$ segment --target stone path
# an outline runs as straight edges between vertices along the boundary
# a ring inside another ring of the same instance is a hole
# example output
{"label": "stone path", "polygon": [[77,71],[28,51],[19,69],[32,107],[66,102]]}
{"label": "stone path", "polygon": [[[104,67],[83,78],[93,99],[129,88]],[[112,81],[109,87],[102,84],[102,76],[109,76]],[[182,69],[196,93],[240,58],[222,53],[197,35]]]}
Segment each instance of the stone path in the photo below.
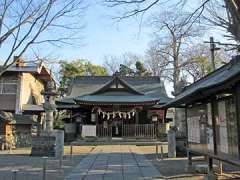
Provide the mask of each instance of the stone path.
{"label": "stone path", "polygon": [[153,179],[162,175],[159,172],[145,157],[137,146],[116,145],[112,146],[110,145],[108,146],[98,146],[86,157],[79,163],[65,180],[128,180],[149,179]]}

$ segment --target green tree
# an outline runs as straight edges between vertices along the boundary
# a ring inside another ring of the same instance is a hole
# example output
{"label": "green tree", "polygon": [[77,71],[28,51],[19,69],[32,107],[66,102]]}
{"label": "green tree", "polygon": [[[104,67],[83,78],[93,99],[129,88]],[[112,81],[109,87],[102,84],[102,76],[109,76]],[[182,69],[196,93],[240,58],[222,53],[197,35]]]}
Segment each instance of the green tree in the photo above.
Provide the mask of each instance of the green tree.
{"label": "green tree", "polygon": [[[211,56],[210,54],[209,47],[206,45],[201,44],[197,44],[190,47],[189,50],[186,50],[184,55],[186,60],[184,66],[182,66],[182,70],[185,72],[187,72],[187,75],[190,75],[194,82],[201,78],[205,76],[214,70],[214,69],[210,60]],[[215,62],[216,68],[218,68],[222,66],[223,64],[227,63],[228,59],[230,59],[231,56],[225,51],[221,49],[215,53]]]}
{"label": "green tree", "polygon": [[129,66],[122,64],[120,64],[119,71],[120,75],[125,76],[134,76],[135,73],[133,69],[132,70]]}
{"label": "green tree", "polygon": [[99,65],[93,64],[90,61],[82,59],[78,59],[70,62],[66,61],[60,61],[60,72],[59,70],[60,76],[60,89],[63,90],[64,90],[72,77],[79,76],[99,76],[108,75],[107,69]]}
{"label": "green tree", "polygon": [[138,61],[137,61],[135,65],[136,66],[136,70],[134,74],[136,75],[134,76],[147,76],[152,74],[147,70],[142,62]]}

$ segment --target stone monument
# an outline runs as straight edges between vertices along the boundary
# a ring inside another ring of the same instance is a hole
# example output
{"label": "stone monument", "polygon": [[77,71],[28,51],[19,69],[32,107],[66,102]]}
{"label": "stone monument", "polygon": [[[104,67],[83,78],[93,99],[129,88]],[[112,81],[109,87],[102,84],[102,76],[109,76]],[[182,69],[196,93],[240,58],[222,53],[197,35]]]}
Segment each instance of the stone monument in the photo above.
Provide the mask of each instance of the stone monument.
{"label": "stone monument", "polygon": [[49,81],[46,88],[46,91],[41,92],[44,96],[45,101],[43,105],[43,106],[45,113],[45,123],[43,132],[38,136],[32,138],[32,148],[31,155],[34,156],[51,156],[60,157],[63,155],[64,141],[64,132],[61,130],[53,130],[54,114],[55,109],[56,111],[55,98],[58,94],[56,90],[55,85],[53,81]]}

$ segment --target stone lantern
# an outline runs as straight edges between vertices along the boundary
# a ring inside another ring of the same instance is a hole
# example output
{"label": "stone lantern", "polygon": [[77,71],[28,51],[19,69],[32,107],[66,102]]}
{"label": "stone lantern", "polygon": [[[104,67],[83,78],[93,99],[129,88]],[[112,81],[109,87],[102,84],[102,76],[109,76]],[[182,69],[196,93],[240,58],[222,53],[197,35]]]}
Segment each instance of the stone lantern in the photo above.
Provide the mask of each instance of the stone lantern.
{"label": "stone lantern", "polygon": [[54,130],[53,128],[54,116],[54,111],[56,110],[55,99],[55,98],[58,94],[55,85],[53,81],[49,81],[46,86],[46,90],[41,93],[44,96],[45,100],[43,107],[45,111],[46,115],[45,116],[45,126],[42,133],[38,136],[32,137],[32,146],[31,155],[34,156],[54,156],[60,158],[63,156],[64,146],[64,131],[60,130]]}
{"label": "stone lantern", "polygon": [[49,81],[47,84],[46,90],[41,93],[44,97],[45,101],[43,105],[43,107],[45,111],[46,115],[45,118],[45,123],[44,134],[46,133],[48,134],[52,132],[53,130],[54,112],[56,110],[55,99],[56,96],[59,95],[56,90],[55,85],[53,81]]}

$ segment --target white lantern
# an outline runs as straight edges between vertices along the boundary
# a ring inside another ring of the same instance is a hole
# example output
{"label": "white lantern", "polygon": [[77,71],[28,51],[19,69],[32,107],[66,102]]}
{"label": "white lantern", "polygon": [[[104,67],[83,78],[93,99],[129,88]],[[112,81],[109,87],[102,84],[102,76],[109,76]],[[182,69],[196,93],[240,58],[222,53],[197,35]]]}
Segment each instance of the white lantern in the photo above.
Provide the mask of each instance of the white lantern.
{"label": "white lantern", "polygon": [[93,113],[91,115],[91,121],[94,122],[96,121],[96,115],[97,114]]}
{"label": "white lantern", "polygon": [[158,116],[157,115],[153,115],[152,118],[152,119],[153,122],[157,122],[158,118]]}

